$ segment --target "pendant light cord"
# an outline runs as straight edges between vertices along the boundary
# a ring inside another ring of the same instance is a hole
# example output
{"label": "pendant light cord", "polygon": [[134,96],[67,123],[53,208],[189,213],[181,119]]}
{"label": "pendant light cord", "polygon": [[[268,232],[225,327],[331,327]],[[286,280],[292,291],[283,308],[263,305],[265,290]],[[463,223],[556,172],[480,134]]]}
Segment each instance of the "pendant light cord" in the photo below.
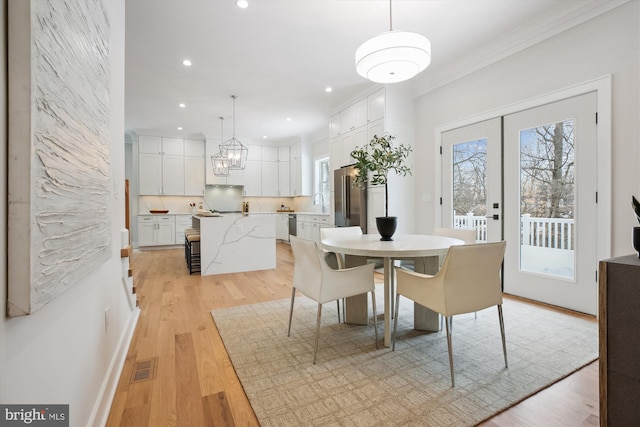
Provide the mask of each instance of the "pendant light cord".
{"label": "pendant light cord", "polygon": [[392,0],[389,0],[390,8],[389,6],[390,12],[389,11],[390,18],[390,31],[393,31],[392,22]]}
{"label": "pendant light cord", "polygon": [[232,95],[233,103],[233,137],[235,140],[235,102],[236,96],[234,95]]}

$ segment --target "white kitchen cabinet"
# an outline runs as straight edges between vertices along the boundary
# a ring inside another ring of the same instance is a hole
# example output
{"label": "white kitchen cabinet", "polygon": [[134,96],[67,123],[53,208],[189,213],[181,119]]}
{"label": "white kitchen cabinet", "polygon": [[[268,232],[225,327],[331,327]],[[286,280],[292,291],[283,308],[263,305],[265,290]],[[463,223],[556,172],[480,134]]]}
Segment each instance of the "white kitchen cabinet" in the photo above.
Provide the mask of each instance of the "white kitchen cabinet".
{"label": "white kitchen cabinet", "polygon": [[276,162],[279,160],[279,156],[278,147],[265,146],[261,146],[261,161],[264,162]]}
{"label": "white kitchen cabinet", "polygon": [[139,195],[158,195],[162,194],[163,188],[162,163],[162,156],[159,152],[154,154],[148,153],[139,153],[138,159],[139,161]]}
{"label": "white kitchen cabinet", "polygon": [[184,139],[184,157],[205,157],[205,142],[198,140],[194,140]]}
{"label": "white kitchen cabinet", "polygon": [[290,150],[288,146],[283,147],[278,147],[278,178],[279,192],[278,196],[282,197],[285,196],[291,196],[290,171]]}
{"label": "white kitchen cabinet", "polygon": [[297,214],[296,230],[297,232],[297,237],[303,239],[308,240],[312,240],[312,227],[310,219],[311,218],[304,215]]}
{"label": "white kitchen cabinet", "polygon": [[162,138],[157,136],[140,135],[138,138],[138,153],[157,154],[162,154]]}
{"label": "white kitchen cabinet", "polygon": [[175,244],[179,245],[184,243],[185,237],[184,233],[186,229],[192,227],[192,215],[188,214],[183,215],[175,215]]}
{"label": "white kitchen cabinet", "polygon": [[175,219],[173,215],[138,215],[138,247],[148,246],[175,245]]}
{"label": "white kitchen cabinet", "polygon": [[362,99],[341,112],[340,115],[341,118],[340,131],[341,136],[345,133],[366,125],[367,121],[367,99]]}
{"label": "white kitchen cabinet", "polygon": [[278,169],[278,161],[263,161],[261,164],[261,196],[271,197],[275,197],[279,196],[279,189],[278,180],[279,176]]}
{"label": "white kitchen cabinet", "polygon": [[245,185],[245,180],[244,176],[245,174],[244,170],[229,170],[229,174],[226,178],[226,184],[229,185],[235,185],[239,186],[241,185]]}
{"label": "white kitchen cabinet", "polygon": [[341,127],[341,114],[339,113],[330,117],[329,124],[329,132],[330,138],[334,138],[339,136],[340,135]]}
{"label": "white kitchen cabinet", "polygon": [[367,97],[367,122],[370,123],[377,120],[384,118],[385,114],[385,90],[386,89],[382,88]]}
{"label": "white kitchen cabinet", "polygon": [[261,196],[261,161],[253,160],[247,160],[245,170],[244,168],[243,174],[244,196]]}
{"label": "white kitchen cabinet", "polygon": [[297,216],[297,237],[307,240],[315,241],[320,246],[320,229],[327,227],[331,224],[329,222],[330,218],[329,215],[324,215],[302,214],[298,213]]}
{"label": "white kitchen cabinet", "polygon": [[342,152],[341,159],[342,159],[341,164],[343,166],[354,164],[355,160],[350,155],[352,151],[358,147],[362,147],[367,144],[367,130],[366,125],[350,132],[341,137],[341,148]]}
{"label": "white kitchen cabinet", "polygon": [[138,246],[151,246],[156,244],[156,231],[157,225],[155,221],[151,222],[144,222],[139,216],[138,221]]}
{"label": "white kitchen cabinet", "polygon": [[291,160],[290,165],[290,183],[291,187],[290,196],[310,196],[312,193],[312,166],[310,148],[308,143],[297,142],[290,147],[290,156]]}
{"label": "white kitchen cabinet", "polygon": [[279,192],[278,196],[283,197],[287,196],[291,196],[290,177],[290,162],[278,162],[278,178]]}
{"label": "white kitchen cabinet", "polygon": [[203,155],[198,157],[192,156],[188,157],[184,156],[184,196],[202,196],[204,192],[205,174],[205,159]]}
{"label": "white kitchen cabinet", "polygon": [[285,213],[277,213],[276,216],[276,239],[285,241],[289,241],[289,214]]}
{"label": "white kitchen cabinet", "polygon": [[184,139],[184,195],[189,196],[202,196],[203,194],[205,182],[205,169],[206,165],[205,158],[205,145],[204,141],[192,140]]}
{"label": "white kitchen cabinet", "polygon": [[204,142],[200,141],[140,135],[138,139],[138,149],[139,195],[173,195],[177,196],[192,195],[202,195],[205,183]]}
{"label": "white kitchen cabinet", "polygon": [[384,124],[384,119],[380,119],[375,121],[368,124],[367,129],[367,143],[369,140],[370,142],[374,135],[380,137],[384,136],[385,131]]}
{"label": "white kitchen cabinet", "polygon": [[162,159],[162,195],[169,195],[180,196],[185,195],[185,172],[184,155],[167,154],[163,154]]}
{"label": "white kitchen cabinet", "polygon": [[166,155],[184,156],[184,140],[177,138],[170,138],[162,137],[162,153]]}

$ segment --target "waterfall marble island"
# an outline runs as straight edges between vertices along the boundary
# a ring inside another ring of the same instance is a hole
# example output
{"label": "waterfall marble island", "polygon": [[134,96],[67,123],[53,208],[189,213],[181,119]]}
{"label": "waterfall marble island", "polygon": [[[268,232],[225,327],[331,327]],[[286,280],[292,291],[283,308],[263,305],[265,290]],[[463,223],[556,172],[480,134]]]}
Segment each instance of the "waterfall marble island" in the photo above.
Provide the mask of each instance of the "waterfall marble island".
{"label": "waterfall marble island", "polygon": [[194,215],[192,219],[193,227],[200,230],[201,275],[209,275],[271,269],[276,269],[276,232],[274,215],[257,215],[234,213],[227,213],[217,216],[202,216]]}

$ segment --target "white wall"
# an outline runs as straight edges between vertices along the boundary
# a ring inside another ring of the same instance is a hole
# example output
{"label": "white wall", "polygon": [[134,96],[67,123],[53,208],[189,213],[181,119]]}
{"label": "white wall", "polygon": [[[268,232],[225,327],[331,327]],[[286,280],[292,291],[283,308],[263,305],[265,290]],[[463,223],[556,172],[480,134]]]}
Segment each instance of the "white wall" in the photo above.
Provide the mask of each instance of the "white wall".
{"label": "white wall", "polygon": [[[126,354],[131,331],[137,317],[137,309],[132,311],[129,307],[121,280],[120,231],[124,226],[124,17],[125,4],[123,0],[104,1],[108,11],[111,30],[111,133],[112,137],[111,160],[114,188],[112,228],[112,258],[92,274],[31,315],[17,318],[0,317],[0,402],[27,404],[70,404],[70,426],[100,425],[104,421],[101,417],[109,411],[109,401],[114,383],[119,378],[119,356]],[[6,117],[7,113],[6,84],[6,0],[0,0],[0,46],[2,50],[0,72],[3,83],[0,87],[0,147],[0,164],[7,165]],[[7,172],[3,167],[0,176],[0,238],[2,247],[7,247],[6,213],[7,187]],[[0,300],[6,304],[7,273],[6,256],[0,259]],[[105,310],[108,306],[110,310],[109,330],[105,333]]]}
{"label": "white wall", "polygon": [[436,128],[450,122],[477,115],[518,102],[582,83],[608,74],[612,74],[612,158],[613,170],[611,194],[612,198],[612,256],[632,253],[631,228],[636,224],[630,206],[631,194],[640,195],[640,178],[638,164],[640,157],[639,106],[640,2],[632,1],[607,13],[429,93],[416,99],[416,161],[422,166],[415,169],[417,186],[415,194],[416,199],[417,233],[429,233],[434,225],[434,212],[441,190],[434,188],[434,167],[441,159],[435,155],[434,134]]}

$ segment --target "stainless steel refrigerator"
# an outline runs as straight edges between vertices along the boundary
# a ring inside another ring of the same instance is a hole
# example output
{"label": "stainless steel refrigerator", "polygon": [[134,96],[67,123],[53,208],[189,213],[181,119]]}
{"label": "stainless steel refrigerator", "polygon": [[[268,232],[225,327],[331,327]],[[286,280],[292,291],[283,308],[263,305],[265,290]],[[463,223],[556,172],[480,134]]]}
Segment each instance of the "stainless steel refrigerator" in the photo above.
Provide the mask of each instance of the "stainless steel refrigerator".
{"label": "stainless steel refrigerator", "polygon": [[337,227],[358,226],[362,228],[363,233],[367,234],[367,191],[358,187],[353,185],[356,171],[353,167],[349,166],[334,170],[334,202],[335,224]]}

